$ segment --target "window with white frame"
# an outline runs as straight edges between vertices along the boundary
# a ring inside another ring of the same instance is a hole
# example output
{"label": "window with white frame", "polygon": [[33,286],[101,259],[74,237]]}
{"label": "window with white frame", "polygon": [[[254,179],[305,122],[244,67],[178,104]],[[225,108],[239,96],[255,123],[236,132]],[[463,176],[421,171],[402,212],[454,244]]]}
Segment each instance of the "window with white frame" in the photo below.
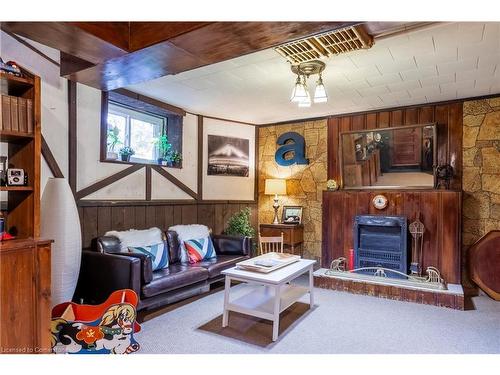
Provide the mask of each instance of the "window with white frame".
{"label": "window with white frame", "polygon": [[109,100],[108,105],[107,121],[108,127],[108,136],[107,151],[113,153],[119,153],[120,149],[127,147],[133,149],[134,153],[129,160],[133,162],[143,163],[156,162],[157,156],[157,148],[155,141],[158,137],[167,133],[167,117],[160,116],[145,112],[139,111],[135,109]]}

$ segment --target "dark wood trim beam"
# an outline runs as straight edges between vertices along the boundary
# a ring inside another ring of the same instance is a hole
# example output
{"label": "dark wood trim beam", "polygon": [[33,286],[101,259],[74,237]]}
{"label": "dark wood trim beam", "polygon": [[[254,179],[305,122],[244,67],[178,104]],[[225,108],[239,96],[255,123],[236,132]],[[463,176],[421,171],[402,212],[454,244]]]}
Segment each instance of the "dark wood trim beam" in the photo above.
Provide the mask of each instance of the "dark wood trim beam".
{"label": "dark wood trim beam", "polygon": [[71,74],[81,70],[86,69],[95,65],[92,63],[72,55],[68,54],[64,52],[60,52],[60,76],[65,77]]}
{"label": "dark wood trim beam", "polygon": [[87,32],[81,28],[66,22],[1,22],[0,26],[2,30],[22,36],[77,57],[95,64],[101,63],[108,60],[125,56],[128,51]]}
{"label": "dark wood trim beam", "polygon": [[198,151],[197,159],[198,157],[197,164],[197,168],[198,172],[197,179],[198,201],[203,199],[203,141],[204,123],[204,119],[202,115],[198,115],[198,121],[197,136],[198,146],[197,153]]}
{"label": "dark wood trim beam", "polygon": [[103,179],[77,192],[75,196],[76,199],[79,200],[117,181],[143,168],[145,165],[134,165],[114,174]]}
{"label": "dark wood trim beam", "polygon": [[227,122],[231,122],[239,124],[254,126],[257,126],[257,124],[241,121],[236,120],[232,120],[223,118],[206,115],[203,115],[204,118],[223,121]]}
{"label": "dark wood trim beam", "polygon": [[145,188],[146,194],[146,199],[147,201],[151,201],[152,187],[152,176],[151,167],[152,166],[148,165],[146,167],[146,184]]}
{"label": "dark wood trim beam", "polygon": [[52,153],[50,148],[47,143],[45,139],[42,134],[41,152],[53,176],[57,178],[64,178],[64,176],[55,158]]}
{"label": "dark wood trim beam", "polygon": [[100,161],[106,160],[107,155],[107,126],[108,100],[109,96],[108,92],[102,91],[101,94],[101,108],[100,139]]}
{"label": "dark wood trim beam", "polygon": [[99,200],[81,199],[77,201],[77,207],[112,207],[149,206],[183,205],[196,205],[205,204],[209,205],[232,204],[256,204],[256,201],[220,200],[214,200],[198,201],[189,199],[169,200],[153,200],[149,201],[143,200]]}
{"label": "dark wood trim beam", "polygon": [[112,91],[136,100],[144,102],[163,109],[167,111],[172,112],[179,115],[184,116],[186,115],[186,111],[183,109],[158,100],[126,89],[121,88]]}
{"label": "dark wood trim beam", "polygon": [[51,58],[35,47],[31,44],[26,41],[15,34],[4,29],[2,29],[5,33],[14,39],[21,44],[25,46],[51,63],[59,67],[60,65],[57,61]]}
{"label": "dark wood trim beam", "polygon": [[77,147],[77,82],[68,81],[68,163],[69,167],[68,176],[68,182],[73,193],[75,196],[77,184],[77,156],[78,152]]}
{"label": "dark wood trim beam", "polygon": [[162,176],[171,182],[180,189],[189,195],[196,200],[198,199],[198,194],[192,190],[175,177],[168,172],[164,170],[161,166],[155,165],[151,165],[152,169],[153,169]]}
{"label": "dark wood trim beam", "polygon": [[259,129],[256,125],[255,128],[255,134],[254,139],[255,145],[254,170],[255,171],[254,176],[254,200],[256,201],[258,200],[259,190]]}

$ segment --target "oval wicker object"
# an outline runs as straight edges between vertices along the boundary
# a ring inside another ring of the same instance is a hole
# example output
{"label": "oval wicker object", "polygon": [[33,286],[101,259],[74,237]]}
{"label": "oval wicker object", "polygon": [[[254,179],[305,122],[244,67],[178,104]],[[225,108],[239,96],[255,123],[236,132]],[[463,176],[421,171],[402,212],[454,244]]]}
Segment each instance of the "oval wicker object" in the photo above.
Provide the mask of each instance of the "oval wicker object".
{"label": "oval wicker object", "polygon": [[500,302],[500,230],[495,230],[490,232],[477,241],[469,250],[469,267],[471,279],[486,293],[492,298]]}

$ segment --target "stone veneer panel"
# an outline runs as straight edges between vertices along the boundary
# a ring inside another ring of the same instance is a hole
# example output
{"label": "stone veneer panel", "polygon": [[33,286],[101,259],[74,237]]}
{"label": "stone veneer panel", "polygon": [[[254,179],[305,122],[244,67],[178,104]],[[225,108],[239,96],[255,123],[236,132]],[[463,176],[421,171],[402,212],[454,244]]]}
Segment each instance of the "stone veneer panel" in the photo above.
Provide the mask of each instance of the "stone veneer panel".
{"label": "stone veneer panel", "polygon": [[475,100],[464,102],[463,111],[463,192],[463,218],[462,229],[463,235],[462,240],[464,255],[469,247],[485,234],[494,229],[500,229],[500,97],[491,99]]}
{"label": "stone veneer panel", "polygon": [[[280,197],[280,213],[283,205],[294,205],[303,206],[304,242],[304,258],[320,259],[321,255],[322,227],[322,191],[326,188],[327,174],[327,120],[322,120],[263,127],[259,128],[259,200],[258,205],[259,223],[271,223],[274,215],[273,207],[273,197],[264,195],[265,178],[281,178],[287,180],[287,197]],[[295,165],[288,167],[278,166],[274,158],[277,147],[276,140],[282,134],[291,131],[304,135],[306,147],[306,156],[309,160],[309,165]]]}

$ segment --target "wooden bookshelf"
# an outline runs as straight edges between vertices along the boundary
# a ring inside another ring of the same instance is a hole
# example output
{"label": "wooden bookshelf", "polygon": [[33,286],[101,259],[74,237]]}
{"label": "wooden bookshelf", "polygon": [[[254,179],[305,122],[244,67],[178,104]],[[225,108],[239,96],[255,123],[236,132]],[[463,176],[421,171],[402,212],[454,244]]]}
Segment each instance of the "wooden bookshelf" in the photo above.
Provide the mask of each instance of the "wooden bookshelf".
{"label": "wooden bookshelf", "polygon": [[0,241],[0,315],[9,319],[0,319],[0,352],[9,353],[23,352],[27,353],[40,351],[46,353],[50,352],[50,313],[51,241],[40,240],[40,196],[41,150],[41,93],[40,78],[28,71],[21,68],[23,75],[20,77],[0,72],[0,142],[2,142],[2,156],[6,156],[8,168],[22,168],[28,176],[28,186],[0,186],[2,197],[2,214],[5,220],[5,229],[16,239]]}

